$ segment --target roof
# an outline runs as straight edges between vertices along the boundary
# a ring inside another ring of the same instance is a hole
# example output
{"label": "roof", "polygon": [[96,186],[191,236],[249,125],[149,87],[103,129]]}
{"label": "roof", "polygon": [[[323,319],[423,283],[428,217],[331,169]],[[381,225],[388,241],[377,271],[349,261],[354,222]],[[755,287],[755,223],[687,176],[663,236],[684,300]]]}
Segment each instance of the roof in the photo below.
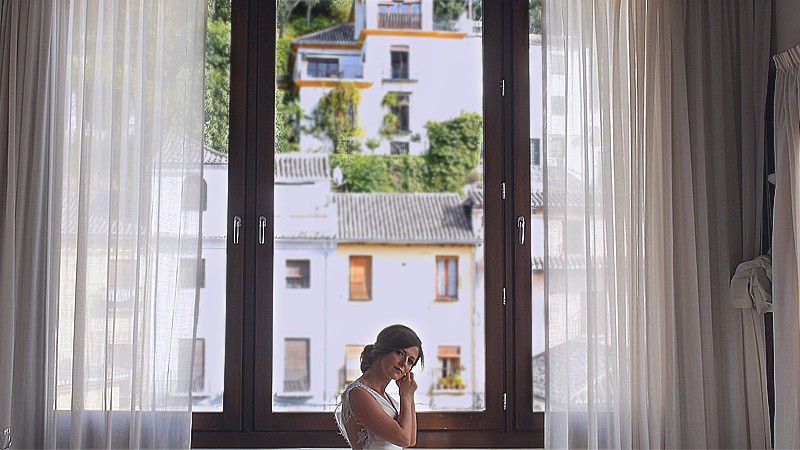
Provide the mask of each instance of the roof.
{"label": "roof", "polygon": [[217,151],[213,149],[208,147],[204,147],[204,165],[228,165],[228,155]]}
{"label": "roof", "polygon": [[478,243],[472,231],[470,221],[461,205],[462,201],[456,193],[343,193],[334,195],[334,200],[338,207],[339,223],[339,242],[364,243],[395,243],[416,244],[431,243],[474,244]]}
{"label": "roof", "polygon": [[337,45],[353,45],[357,44],[355,37],[355,27],[353,23],[346,23],[322,30],[317,32],[302,36],[292,40],[292,44],[314,44]]}
{"label": "roof", "polygon": [[287,153],[285,154],[276,154],[275,159],[274,174],[276,183],[286,183],[311,182],[330,179],[331,175],[329,160],[327,154]]}
{"label": "roof", "polygon": [[[551,257],[551,269],[569,270],[570,269],[582,269],[586,268],[586,263],[585,256],[581,255],[567,255],[565,256]],[[531,271],[541,271],[545,270],[546,264],[545,256],[532,255],[531,260]],[[595,267],[602,267],[598,262]]]}

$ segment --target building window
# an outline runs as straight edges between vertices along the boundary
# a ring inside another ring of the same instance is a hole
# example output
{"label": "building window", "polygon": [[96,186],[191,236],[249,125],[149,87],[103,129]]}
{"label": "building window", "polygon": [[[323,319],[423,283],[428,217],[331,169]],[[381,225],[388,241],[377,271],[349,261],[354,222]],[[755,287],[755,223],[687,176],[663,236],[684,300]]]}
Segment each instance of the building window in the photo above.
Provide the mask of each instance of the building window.
{"label": "building window", "polygon": [[409,143],[407,142],[392,141],[390,144],[390,151],[391,155],[409,155]]}
{"label": "building window", "polygon": [[397,127],[398,131],[405,132],[409,132],[409,94],[403,93],[395,93],[397,101],[395,105],[390,107],[391,109],[391,113],[395,115],[398,120]]}
{"label": "building window", "polygon": [[285,338],[284,373],[284,392],[306,392],[310,390],[310,365],[309,352],[310,340],[306,338]]}
{"label": "building window", "polygon": [[182,258],[180,267],[181,273],[182,287],[191,289],[198,288],[205,288],[205,266],[206,260],[202,257],[198,262],[197,258]]}
{"label": "building window", "polygon": [[397,80],[405,80],[409,79],[409,55],[407,47],[405,48],[393,48],[391,52],[391,78]]}
{"label": "building window", "polygon": [[[180,339],[179,344],[180,363],[179,367],[177,380],[184,380],[191,376],[191,393],[203,393],[205,386],[204,368],[205,366],[205,338],[197,338],[196,340],[190,339]],[[193,364],[190,366],[189,361],[191,361],[190,356],[192,350],[194,354]],[[191,366],[191,374],[187,372]]]}
{"label": "building window", "polygon": [[308,58],[308,74],[310,77],[327,78],[339,78],[340,76],[338,59],[324,58]]}
{"label": "building window", "polygon": [[438,355],[440,370],[437,385],[437,389],[445,389],[460,390],[465,389],[466,384],[463,380],[460,353],[460,346],[438,346]]}
{"label": "building window", "polygon": [[310,260],[286,260],[286,285],[287,289],[306,289],[310,287]]}
{"label": "building window", "polygon": [[457,273],[458,259],[456,256],[437,256],[436,261],[436,295],[437,299],[453,300],[457,299],[458,281]]}
{"label": "building window", "polygon": [[343,388],[351,383],[361,376],[360,363],[360,357],[365,345],[346,345],[344,387]]}
{"label": "building window", "polygon": [[579,220],[567,220],[565,234],[563,238],[565,242],[565,252],[569,255],[581,255],[584,251],[584,231],[583,222]]}
{"label": "building window", "polygon": [[531,165],[537,166],[541,165],[540,138],[531,138],[530,141],[530,153]]}
{"label": "building window", "polygon": [[372,256],[350,256],[350,300],[369,300],[373,297],[371,295],[372,273]]}

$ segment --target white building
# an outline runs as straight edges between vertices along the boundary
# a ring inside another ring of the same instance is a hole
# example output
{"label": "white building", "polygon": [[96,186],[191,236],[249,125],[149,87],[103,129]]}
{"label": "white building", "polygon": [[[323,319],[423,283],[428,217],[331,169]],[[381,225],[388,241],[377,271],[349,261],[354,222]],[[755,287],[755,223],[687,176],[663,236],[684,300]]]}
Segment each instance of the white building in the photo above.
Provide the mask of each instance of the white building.
{"label": "white building", "polygon": [[[352,82],[362,90],[362,100],[356,117],[365,134],[365,140],[378,139],[384,115],[391,110],[398,118],[400,131],[375,149],[374,154],[423,154],[427,148],[426,123],[430,121],[443,121],[457,117],[464,112],[481,112],[483,107],[481,27],[464,18],[439,25],[433,23],[433,0],[401,1],[384,4],[371,0],[355,0],[350,22],[298,38],[291,43],[290,69],[303,111],[309,115],[324,95],[343,82]],[[301,151],[332,151],[332,144],[304,131],[300,141]],[[396,106],[388,109],[381,104],[389,93],[397,96]]]}

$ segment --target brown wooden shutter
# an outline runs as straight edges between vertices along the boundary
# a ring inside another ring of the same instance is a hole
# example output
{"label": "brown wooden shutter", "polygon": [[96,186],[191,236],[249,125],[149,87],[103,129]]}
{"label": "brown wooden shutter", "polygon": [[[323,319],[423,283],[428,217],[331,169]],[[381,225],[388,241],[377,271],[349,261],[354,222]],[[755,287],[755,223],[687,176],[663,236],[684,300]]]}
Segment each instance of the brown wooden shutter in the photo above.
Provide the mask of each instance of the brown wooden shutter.
{"label": "brown wooden shutter", "polygon": [[353,300],[371,300],[371,270],[372,260],[371,256],[350,256],[350,298]]}

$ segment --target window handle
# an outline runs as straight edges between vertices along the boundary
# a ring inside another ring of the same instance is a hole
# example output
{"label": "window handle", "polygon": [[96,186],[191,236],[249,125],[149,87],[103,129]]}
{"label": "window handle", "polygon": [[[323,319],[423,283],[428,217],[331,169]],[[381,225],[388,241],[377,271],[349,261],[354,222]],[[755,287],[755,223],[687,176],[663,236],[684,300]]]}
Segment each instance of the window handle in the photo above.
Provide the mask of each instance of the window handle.
{"label": "window handle", "polygon": [[240,230],[242,225],[242,221],[240,216],[236,215],[233,219],[233,242],[234,246],[239,244],[240,236]]}
{"label": "window handle", "polygon": [[266,217],[262,215],[262,216],[259,217],[259,244],[264,246],[265,242],[267,222],[267,221]]}
{"label": "window handle", "polygon": [[525,220],[524,216],[518,216],[517,221],[517,227],[519,230],[519,239],[520,245],[524,246],[525,240]]}

